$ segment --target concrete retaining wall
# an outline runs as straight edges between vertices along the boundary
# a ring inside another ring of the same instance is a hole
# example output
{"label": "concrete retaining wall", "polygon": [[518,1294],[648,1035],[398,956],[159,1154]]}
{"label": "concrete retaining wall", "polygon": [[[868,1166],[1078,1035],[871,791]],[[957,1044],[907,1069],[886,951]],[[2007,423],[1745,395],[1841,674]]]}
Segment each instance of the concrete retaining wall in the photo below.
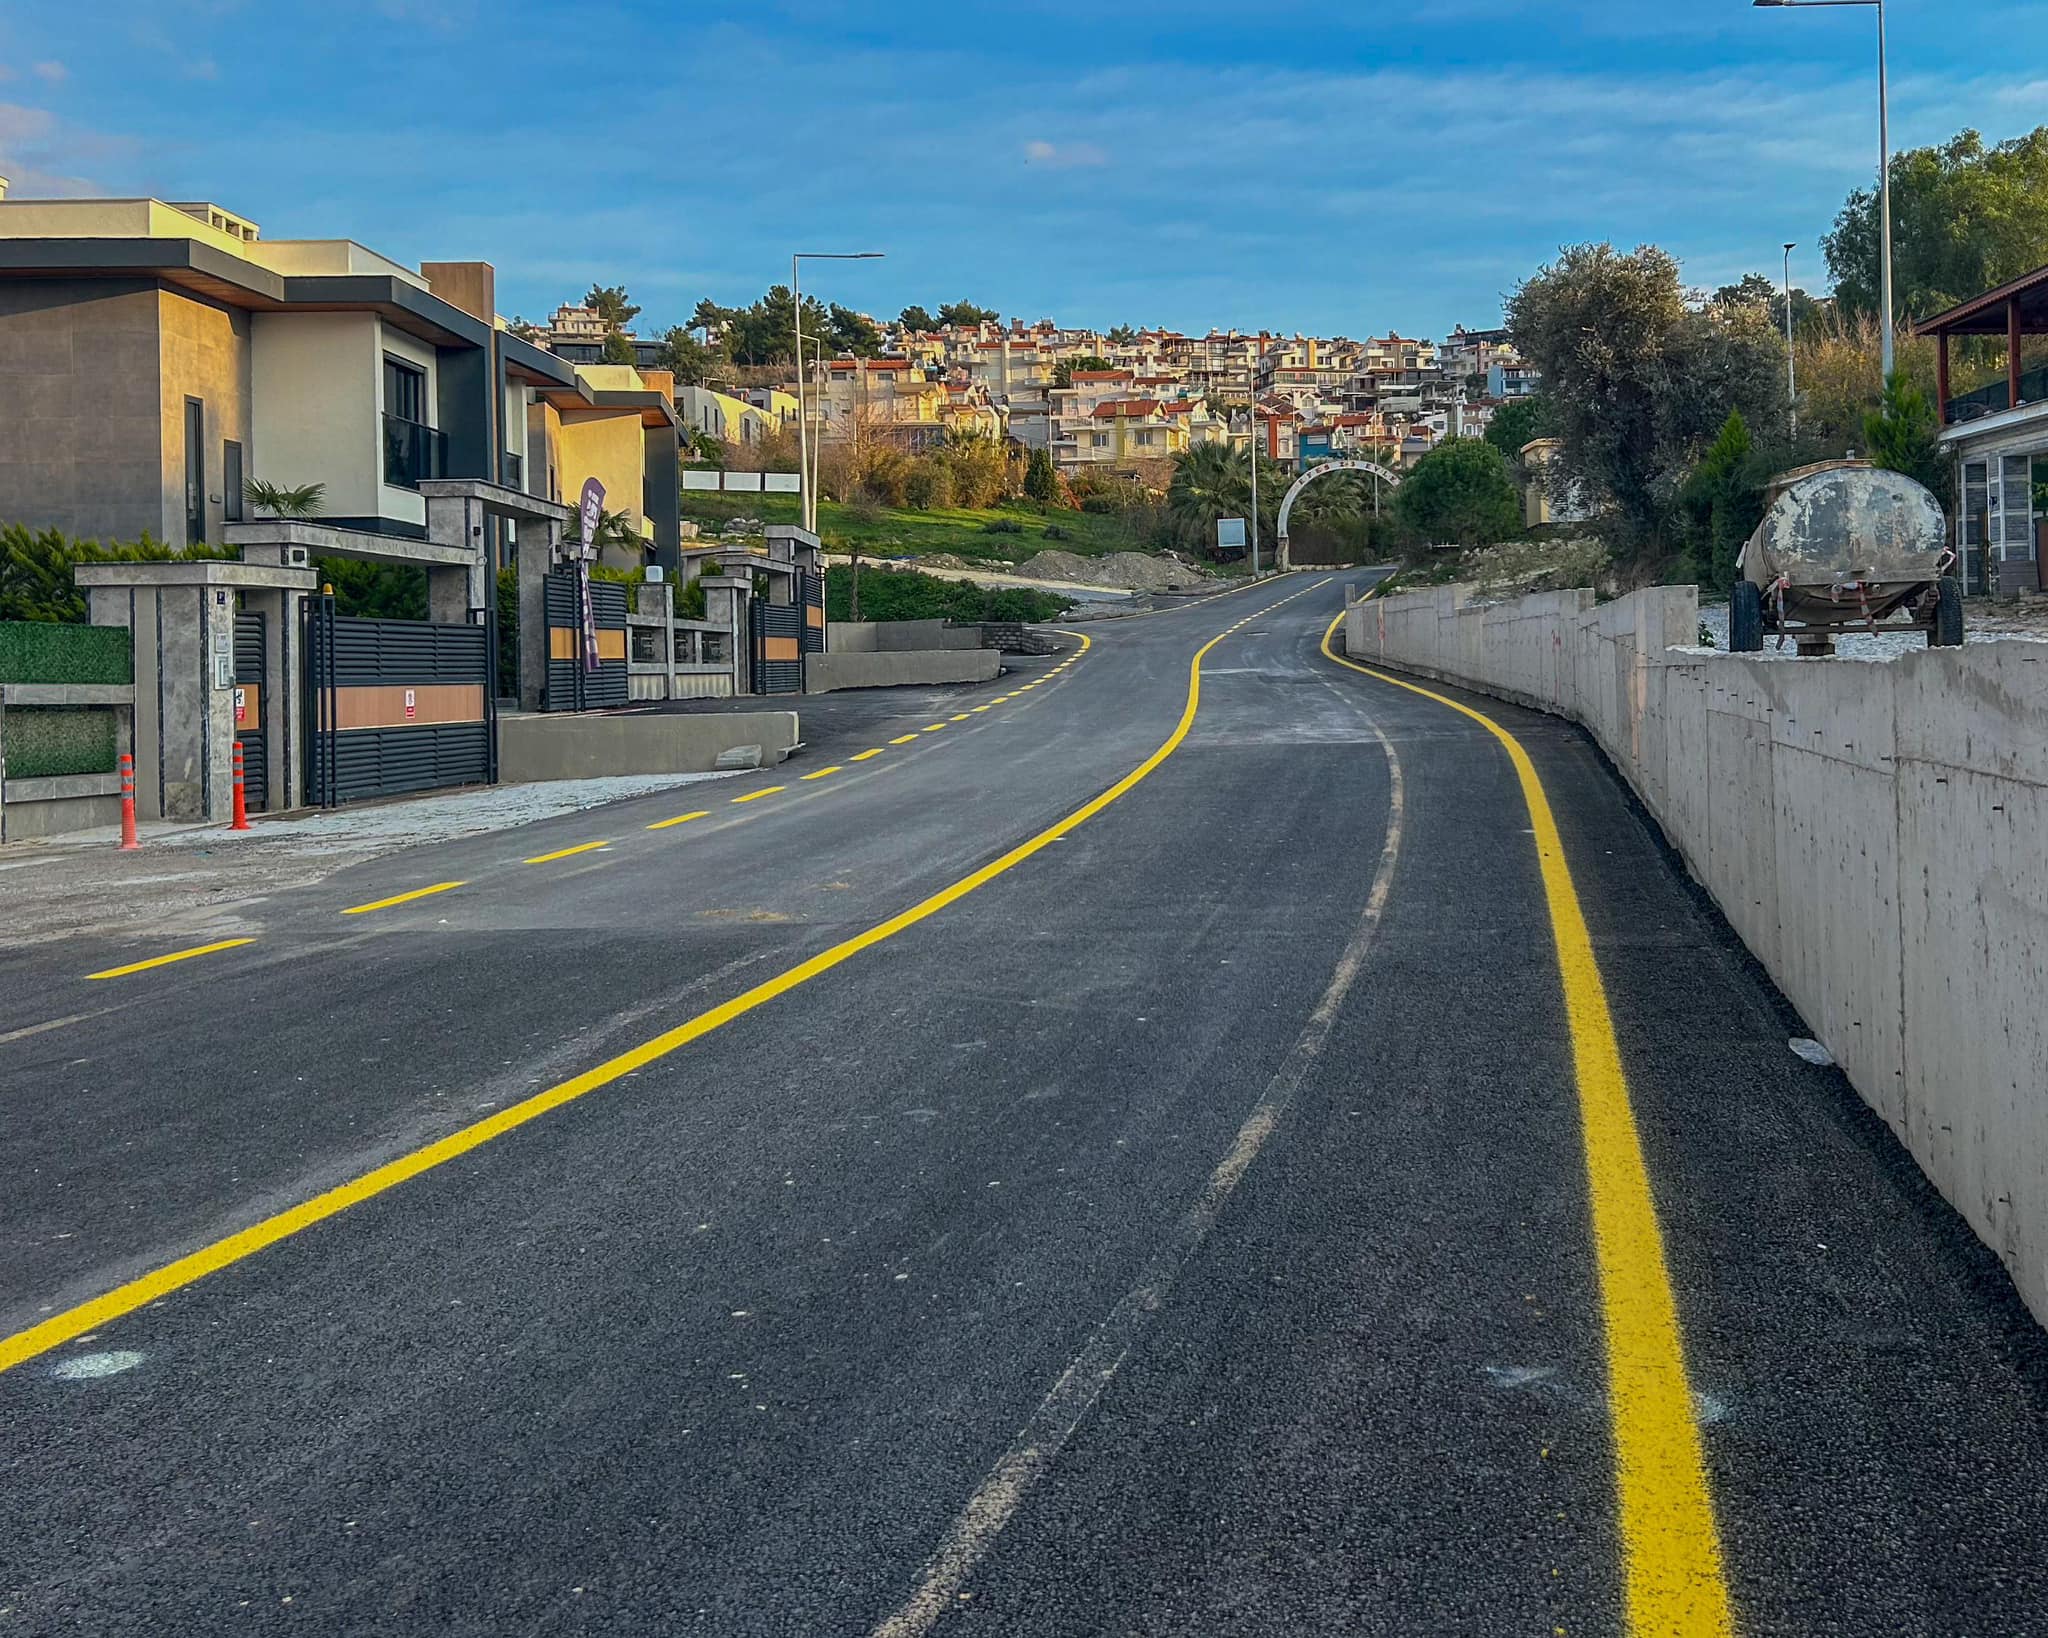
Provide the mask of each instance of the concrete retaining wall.
{"label": "concrete retaining wall", "polygon": [[1692,588],[1655,588],[1595,609],[1585,592],[1558,593],[1478,608],[1468,588],[1452,587],[1360,603],[1347,617],[1348,652],[1363,661],[1442,678],[1577,719],[1592,732],[1744,940],[1869,1102],[2008,1269],[2029,1309],[2048,1323],[2048,801],[2048,645],[2016,641],[1908,653],[1894,662],[1778,661],[1666,652],[1696,639],[1697,599]]}
{"label": "concrete retaining wall", "polygon": [[499,725],[500,782],[510,783],[639,774],[713,772],[722,753],[746,746],[760,746],[762,766],[772,766],[786,759],[798,738],[798,718],[793,711],[768,710],[742,713],[652,713],[625,715],[563,714],[502,715]]}
{"label": "concrete retaining wall", "polygon": [[982,647],[982,634],[979,625],[955,626],[942,619],[882,622],[830,622],[826,647],[833,653],[887,653],[941,650],[970,650]]}
{"label": "concrete retaining wall", "polygon": [[843,689],[992,681],[1000,672],[1001,656],[997,651],[975,648],[876,653],[828,652],[807,657],[807,693],[820,693]]}

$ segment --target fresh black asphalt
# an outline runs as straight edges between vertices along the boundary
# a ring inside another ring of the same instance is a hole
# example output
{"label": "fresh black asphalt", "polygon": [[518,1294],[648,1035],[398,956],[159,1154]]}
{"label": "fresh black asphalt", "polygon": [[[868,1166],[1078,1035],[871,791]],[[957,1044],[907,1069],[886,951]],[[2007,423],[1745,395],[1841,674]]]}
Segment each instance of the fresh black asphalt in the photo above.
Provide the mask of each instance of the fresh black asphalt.
{"label": "fresh black asphalt", "polygon": [[[1513,770],[1477,724],[1320,657],[1344,578],[1299,579],[1148,619],[1089,624],[1094,649],[1055,682],[860,765],[849,756],[1007,693],[1046,665],[982,688],[832,702],[786,767],[379,861],[252,909],[250,947],[100,986],[83,974],[156,949],[90,939],[11,952],[0,1031],[111,1004],[117,1012],[0,1045],[7,1136],[0,1202],[0,1325],[8,1333],[602,1061],[952,883],[1110,787],[1166,738],[1197,646],[1250,615],[1208,658],[1195,728],[1148,780],[1068,836],[925,921],[584,1099],[0,1377],[0,1633],[868,1634],[908,1601],[961,1511],[1115,1314],[1122,1354],[930,1628],[1007,1634],[1618,1633],[1622,1576],[1577,1106],[1543,895]],[[2022,1634],[2048,1626],[2048,1356],[1998,1271],[1842,1079],[1786,1052],[1799,1027],[1581,734],[1534,714],[1475,700],[1524,740],[1550,792],[1607,983],[1666,1239],[1740,1629],[1744,1634]],[[1297,1045],[1359,920],[1387,839],[1392,785],[1382,733],[1399,759],[1404,806],[1390,892],[1357,978],[1257,1157],[1202,1237],[1179,1240],[1192,1204]],[[358,919],[341,907],[451,878],[468,888]],[[113,1351],[141,1357],[118,1374],[69,1380],[67,1365]],[[596,839],[610,849],[530,867],[522,859]],[[714,817],[654,833],[645,825],[700,806]],[[1171,1285],[1131,1307],[1173,1247]]]}

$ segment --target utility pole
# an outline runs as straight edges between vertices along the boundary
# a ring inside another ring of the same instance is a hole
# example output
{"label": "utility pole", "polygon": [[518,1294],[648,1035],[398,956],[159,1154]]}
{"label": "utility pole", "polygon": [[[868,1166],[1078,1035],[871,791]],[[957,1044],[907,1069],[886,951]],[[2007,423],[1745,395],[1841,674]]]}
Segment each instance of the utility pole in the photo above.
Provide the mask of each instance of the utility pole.
{"label": "utility pole", "polygon": [[792,278],[791,282],[796,350],[797,395],[799,408],[800,514],[803,527],[812,533],[816,532],[816,472],[811,462],[808,420],[805,404],[805,362],[801,319],[800,262],[804,259],[859,260],[882,259],[883,252],[840,253],[798,252],[792,254]]}
{"label": "utility pole", "polygon": [[1251,474],[1250,490],[1251,568],[1255,579],[1259,572],[1258,459],[1259,459],[1255,367],[1253,392],[1250,409],[1250,433],[1249,450]]}
{"label": "utility pole", "polygon": [[1787,352],[1788,384],[1788,399],[1791,435],[1796,441],[1798,429],[1796,363],[1789,263],[1790,255],[1797,242],[1789,242],[1784,245],[1784,290],[1785,308],[1784,323]]}

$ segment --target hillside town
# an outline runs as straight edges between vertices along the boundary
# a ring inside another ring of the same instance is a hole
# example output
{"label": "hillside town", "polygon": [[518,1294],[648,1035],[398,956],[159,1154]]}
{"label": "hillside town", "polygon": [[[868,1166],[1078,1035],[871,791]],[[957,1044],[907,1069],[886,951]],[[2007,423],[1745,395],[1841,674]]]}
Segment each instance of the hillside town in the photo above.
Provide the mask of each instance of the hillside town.
{"label": "hillside town", "polygon": [[[813,433],[828,445],[870,437],[918,454],[955,432],[981,433],[1049,453],[1062,478],[1104,472],[1163,489],[1172,457],[1208,443],[1242,449],[1255,437],[1267,460],[1292,471],[1335,457],[1370,458],[1398,470],[1450,438],[1482,436],[1499,404],[1536,394],[1541,378],[1519,355],[1504,329],[1456,329],[1441,342],[1391,332],[1365,340],[1215,329],[1198,336],[1161,328],[1100,330],[1013,319],[913,326],[911,313],[893,321],[854,315],[872,341],[862,353],[821,343],[806,386]],[[798,409],[793,355],[784,379],[766,386],[713,377],[674,385],[684,424],[745,450],[774,428],[793,425]],[[529,340],[567,360],[596,364],[614,334],[651,370],[673,356],[669,342],[640,339],[591,305],[565,304],[541,327],[525,327]],[[698,332],[707,350],[722,340],[714,325]]]}

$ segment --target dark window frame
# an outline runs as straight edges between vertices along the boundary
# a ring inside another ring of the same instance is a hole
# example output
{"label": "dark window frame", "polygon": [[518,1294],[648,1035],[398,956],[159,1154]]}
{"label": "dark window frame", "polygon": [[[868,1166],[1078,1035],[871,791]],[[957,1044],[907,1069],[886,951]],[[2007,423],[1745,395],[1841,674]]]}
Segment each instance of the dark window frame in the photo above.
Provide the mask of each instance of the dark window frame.
{"label": "dark window frame", "polygon": [[226,438],[222,445],[222,458],[224,522],[239,522],[244,520],[244,502],[243,485],[245,480],[244,451],[240,441]]}
{"label": "dark window frame", "polygon": [[[419,365],[387,352],[384,356],[384,414],[418,425],[430,425],[427,416],[427,371]],[[403,385],[404,391],[394,396],[393,387]],[[402,406],[393,400],[395,396],[409,401]]]}
{"label": "dark window frame", "polygon": [[185,533],[187,546],[204,544],[206,527],[205,438],[205,404],[202,398],[186,394],[184,427],[185,505]]}

